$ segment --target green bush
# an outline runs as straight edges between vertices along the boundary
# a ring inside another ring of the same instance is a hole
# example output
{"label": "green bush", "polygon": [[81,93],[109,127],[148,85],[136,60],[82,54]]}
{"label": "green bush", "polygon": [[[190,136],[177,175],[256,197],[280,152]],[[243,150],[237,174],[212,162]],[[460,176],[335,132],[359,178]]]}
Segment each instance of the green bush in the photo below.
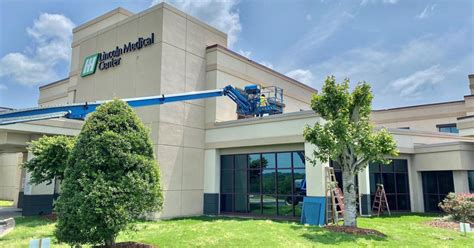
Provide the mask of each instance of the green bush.
{"label": "green bush", "polygon": [[60,136],[44,136],[39,139],[30,143],[27,149],[34,155],[33,159],[23,163],[23,167],[29,172],[31,173],[31,183],[38,184],[45,182],[50,184],[55,178],[61,180],[63,179],[68,157],[76,142],[76,137]]}
{"label": "green bush", "polygon": [[461,194],[449,193],[445,199],[440,203],[439,202],[439,207],[445,212],[450,215],[453,219],[457,221],[468,222],[474,222],[474,194]]}
{"label": "green bush", "polygon": [[134,221],[149,212],[160,210],[162,205],[162,196],[159,179],[159,172],[153,152],[153,148],[147,130],[132,110],[125,102],[117,100],[99,106],[96,111],[90,115],[83,127],[69,158],[61,193],[55,208],[58,215],[58,221],[55,234],[60,242],[65,242],[71,245],[92,244],[102,244],[109,245],[113,244],[119,232],[132,227]]}

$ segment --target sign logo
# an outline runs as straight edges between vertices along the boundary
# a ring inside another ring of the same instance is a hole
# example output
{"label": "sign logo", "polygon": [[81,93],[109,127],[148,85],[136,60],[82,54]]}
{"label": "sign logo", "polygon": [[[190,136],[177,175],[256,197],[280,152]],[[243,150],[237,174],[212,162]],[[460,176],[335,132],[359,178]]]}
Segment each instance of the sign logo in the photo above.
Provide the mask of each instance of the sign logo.
{"label": "sign logo", "polygon": [[84,77],[95,73],[97,65],[98,59],[99,54],[95,54],[85,58],[83,68],[81,74],[82,77]]}
{"label": "sign logo", "polygon": [[85,58],[81,76],[84,77],[95,73],[97,67],[100,70],[106,70],[113,67],[119,66],[121,61],[121,55],[127,53],[136,51],[148,46],[154,44],[155,38],[154,33],[151,33],[149,37],[139,37],[136,42],[131,42],[125,43],[122,47],[116,46],[115,49],[108,52],[105,52],[94,54]]}

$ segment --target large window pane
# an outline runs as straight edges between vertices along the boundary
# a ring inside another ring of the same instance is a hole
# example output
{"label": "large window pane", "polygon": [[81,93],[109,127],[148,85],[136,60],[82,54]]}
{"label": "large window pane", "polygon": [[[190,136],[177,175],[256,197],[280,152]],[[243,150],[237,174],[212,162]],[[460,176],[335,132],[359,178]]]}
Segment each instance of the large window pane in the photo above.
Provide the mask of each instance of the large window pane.
{"label": "large window pane", "polygon": [[235,173],[235,193],[247,193],[247,171],[245,170],[236,170]]}
{"label": "large window pane", "polygon": [[396,177],[397,193],[408,193],[408,181],[407,174],[402,173],[398,173],[397,172]]}
{"label": "large window pane", "polygon": [[438,192],[436,176],[436,173],[432,172],[423,172],[422,175],[423,179],[423,184],[424,192],[428,194],[437,194]]}
{"label": "large window pane", "polygon": [[451,192],[454,192],[453,176],[451,171],[448,171],[444,172],[440,172],[438,175],[439,186],[439,190],[440,194],[443,194],[444,196]]}
{"label": "large window pane", "polygon": [[302,151],[298,152],[293,152],[293,167],[296,168],[300,168],[305,167],[305,153]]}
{"label": "large window pane", "polygon": [[395,159],[394,162],[394,171],[397,172],[408,172],[407,161],[408,160],[400,159]]}
{"label": "large window pane", "polygon": [[394,170],[394,162],[392,161],[388,164],[382,164],[381,162],[380,167],[382,171],[383,172],[393,172]]}
{"label": "large window pane", "polygon": [[266,194],[275,194],[276,192],[276,183],[275,174],[276,176],[275,170],[263,170],[262,179],[263,193]]}
{"label": "large window pane", "polygon": [[292,194],[292,184],[294,183],[292,179],[291,169],[279,169],[278,172],[278,194]]}
{"label": "large window pane", "polygon": [[233,207],[233,196],[231,195],[225,194],[221,194],[221,205],[220,203],[221,211],[224,212],[232,212],[233,210],[232,205]]}
{"label": "large window pane", "polygon": [[278,215],[283,216],[293,216],[293,206],[294,200],[292,196],[290,195],[288,196],[279,196],[278,199]]}
{"label": "large window pane", "polygon": [[243,195],[240,194],[236,195],[235,196],[235,207],[234,211],[237,212],[247,213],[247,209],[248,201],[247,195]]}
{"label": "large window pane", "polygon": [[233,171],[231,170],[221,170],[221,193],[233,193]]}
{"label": "large window pane", "polygon": [[260,160],[260,154],[250,154],[248,157],[249,161],[248,165],[249,169],[259,169],[260,167],[261,158]]}
{"label": "large window pane", "polygon": [[236,171],[238,169],[246,169],[247,167],[247,155],[235,155],[235,167]]}
{"label": "large window pane", "polygon": [[395,193],[395,175],[392,173],[384,173],[383,172],[382,177],[384,188],[386,193]]}
{"label": "large window pane", "polygon": [[380,168],[379,163],[370,163],[369,166],[369,172],[379,172],[380,170]]}
{"label": "large window pane", "polygon": [[468,176],[469,188],[471,193],[474,193],[474,171],[468,171]]}
{"label": "large window pane", "polygon": [[275,158],[276,154],[274,153],[265,153],[267,154],[262,154],[262,160],[261,164],[262,168],[267,169],[277,168],[276,167],[276,160]]}
{"label": "large window pane", "polygon": [[287,152],[289,153],[277,153],[277,167],[280,168],[291,168],[291,153]]}
{"label": "large window pane", "polygon": [[226,170],[233,169],[233,155],[225,155],[221,156],[221,170]]}
{"label": "large window pane", "polygon": [[249,213],[256,214],[261,214],[261,196],[259,195],[249,195]]}
{"label": "large window pane", "polygon": [[397,198],[398,206],[398,210],[402,211],[406,211],[410,210],[410,208],[409,195],[398,195]]}
{"label": "large window pane", "polygon": [[261,171],[259,170],[250,170],[248,171],[249,181],[249,193],[253,193],[260,194],[260,177]]}
{"label": "large window pane", "polygon": [[276,197],[273,195],[264,195],[262,199],[262,213],[265,215],[275,215],[277,214]]}

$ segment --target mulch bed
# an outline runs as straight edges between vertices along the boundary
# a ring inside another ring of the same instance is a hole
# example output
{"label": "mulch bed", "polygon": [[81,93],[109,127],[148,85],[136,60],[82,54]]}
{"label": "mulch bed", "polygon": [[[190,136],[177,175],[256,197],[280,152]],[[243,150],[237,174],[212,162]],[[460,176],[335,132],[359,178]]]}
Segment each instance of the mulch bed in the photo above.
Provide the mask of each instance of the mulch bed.
{"label": "mulch bed", "polygon": [[[448,229],[459,231],[460,228],[459,223],[459,222],[450,221],[439,219],[435,219],[424,223],[426,224],[433,227]],[[471,223],[471,226],[474,225],[474,223]]]}
{"label": "mulch bed", "polygon": [[41,216],[41,217],[47,220],[52,221],[53,221],[53,222],[57,220],[57,216],[56,213],[50,213],[52,214],[42,215]]}
{"label": "mulch bed", "polygon": [[351,227],[332,225],[328,225],[330,226],[326,226],[325,228],[333,232],[338,232],[350,234],[361,235],[374,235],[380,237],[386,237],[386,235],[376,230],[371,229],[367,229],[355,227]]}
{"label": "mulch bed", "polygon": [[[109,248],[159,248],[156,246],[135,242],[118,242],[120,243],[116,243],[112,246],[106,247]],[[107,246],[94,246],[94,248],[104,248]]]}

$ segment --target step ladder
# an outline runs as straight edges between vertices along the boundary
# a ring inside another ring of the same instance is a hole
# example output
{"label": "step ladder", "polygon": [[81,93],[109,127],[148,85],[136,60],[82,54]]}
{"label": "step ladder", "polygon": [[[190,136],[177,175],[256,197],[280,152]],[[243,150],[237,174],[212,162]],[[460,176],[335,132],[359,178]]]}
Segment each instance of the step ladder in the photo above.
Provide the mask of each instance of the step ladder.
{"label": "step ladder", "polygon": [[335,176],[334,169],[331,167],[326,167],[326,197],[327,201],[326,206],[326,224],[338,224],[339,221],[343,221],[344,209],[344,198],[342,190],[338,187],[338,183]]}
{"label": "step ladder", "polygon": [[373,213],[377,213],[377,216],[381,216],[379,215],[384,212],[384,209],[386,209],[390,217],[391,215],[386,195],[383,184],[377,184],[377,189],[374,200],[372,210]]}

